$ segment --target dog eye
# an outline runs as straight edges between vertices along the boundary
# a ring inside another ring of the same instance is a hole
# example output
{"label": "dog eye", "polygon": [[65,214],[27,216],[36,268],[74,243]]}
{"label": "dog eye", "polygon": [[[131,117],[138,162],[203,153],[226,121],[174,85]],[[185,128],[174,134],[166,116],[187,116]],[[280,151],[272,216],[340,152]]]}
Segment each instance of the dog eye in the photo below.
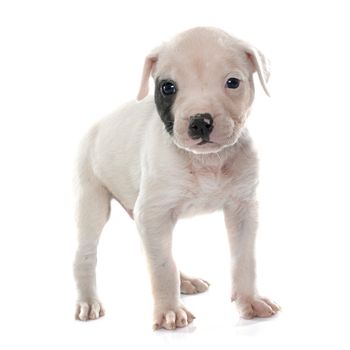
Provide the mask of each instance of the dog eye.
{"label": "dog eye", "polygon": [[163,94],[163,95],[167,96],[172,95],[176,93],[176,86],[174,82],[172,81],[166,81],[161,84],[161,90]]}
{"label": "dog eye", "polygon": [[236,78],[229,78],[226,83],[226,87],[232,89],[236,89],[238,88],[240,84],[240,80]]}

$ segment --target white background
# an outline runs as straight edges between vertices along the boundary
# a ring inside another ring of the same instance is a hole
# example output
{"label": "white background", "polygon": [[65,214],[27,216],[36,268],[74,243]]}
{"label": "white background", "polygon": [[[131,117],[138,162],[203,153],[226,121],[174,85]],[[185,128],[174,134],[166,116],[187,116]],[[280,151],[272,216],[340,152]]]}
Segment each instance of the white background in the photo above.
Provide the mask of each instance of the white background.
{"label": "white background", "polygon": [[[349,261],[349,219],[350,81],[349,16],[345,1],[150,1],[12,1],[0,1],[0,204],[1,208],[0,235],[0,303],[0,340],[2,349],[86,349],[168,348],[275,349],[315,348],[321,346],[338,349],[349,348],[350,342],[347,336],[350,306]],[[153,47],[180,31],[198,25],[218,26],[254,44],[270,58],[272,66],[270,89],[272,98],[266,98],[258,85],[254,110],[248,122],[261,157],[260,200],[260,226],[257,245],[259,284],[261,292],[282,304],[283,313],[269,320],[242,321],[229,300],[228,252],[222,214],[217,213],[180,222],[175,231],[175,253],[181,269],[209,280],[212,284],[208,293],[184,298],[184,303],[198,317],[189,328],[172,332],[151,330],[151,301],[147,274],[134,222],[115,204],[111,219],[104,232],[99,249],[98,281],[101,298],[107,310],[106,318],[85,324],[74,320],[75,292],[71,269],[75,245],[72,186],[73,163],[79,139],[92,123],[136,95],[144,57]]]}

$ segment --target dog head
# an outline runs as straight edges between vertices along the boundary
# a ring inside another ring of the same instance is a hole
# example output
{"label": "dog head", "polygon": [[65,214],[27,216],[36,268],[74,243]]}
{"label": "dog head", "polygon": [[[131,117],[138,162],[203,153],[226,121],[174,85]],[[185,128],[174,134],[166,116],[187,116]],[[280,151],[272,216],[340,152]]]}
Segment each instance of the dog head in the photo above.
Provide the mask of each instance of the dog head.
{"label": "dog head", "polygon": [[138,100],[144,98],[148,93],[149,78],[151,74],[155,81],[155,102],[158,112],[167,132],[172,136],[174,143],[179,147],[198,154],[218,152],[225,147],[233,145],[238,139],[244,127],[254,96],[253,74],[257,72],[264,90],[268,94],[266,85],[269,75],[266,59],[258,50],[218,29],[213,28],[199,27],[183,32],[170,41],[157,48],[146,57]]}

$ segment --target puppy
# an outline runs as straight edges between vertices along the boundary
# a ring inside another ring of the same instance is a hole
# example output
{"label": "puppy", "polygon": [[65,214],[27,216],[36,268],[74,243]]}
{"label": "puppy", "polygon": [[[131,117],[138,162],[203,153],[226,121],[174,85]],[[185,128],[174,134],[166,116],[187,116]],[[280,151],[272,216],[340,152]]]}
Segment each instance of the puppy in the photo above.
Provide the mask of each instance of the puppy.
{"label": "puppy", "polygon": [[[258,167],[257,156],[245,125],[254,97],[253,73],[257,73],[264,90],[268,94],[266,85],[269,75],[266,59],[258,50],[218,29],[201,27],[183,32],[170,41],[157,48],[146,57],[138,99],[129,103],[93,127],[82,142],[78,162],[78,190],[77,207],[78,245],[74,266],[78,295],[76,318],[80,320],[96,319],[104,315],[104,310],[97,295],[95,271],[97,246],[101,232],[109,217],[111,200],[115,198],[135,221],[144,246],[149,269],[154,300],[154,313],[153,328],[173,329],[186,326],[195,318],[181,303],[180,292],[189,294],[207,291],[209,285],[205,280],[189,277],[178,270],[172,255],[172,231],[179,218],[223,209],[229,239],[232,262],[232,294],[242,318],[268,317],[280,310],[278,305],[266,298],[261,297],[256,290],[254,249],[257,221],[256,187],[258,180]],[[155,80],[155,96],[147,97],[150,74]]]}

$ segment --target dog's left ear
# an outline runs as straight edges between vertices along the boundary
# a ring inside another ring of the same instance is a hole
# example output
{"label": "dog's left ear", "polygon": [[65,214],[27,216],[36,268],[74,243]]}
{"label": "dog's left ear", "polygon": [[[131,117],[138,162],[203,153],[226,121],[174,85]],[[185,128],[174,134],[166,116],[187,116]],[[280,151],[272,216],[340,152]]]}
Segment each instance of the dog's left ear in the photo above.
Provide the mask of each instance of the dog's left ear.
{"label": "dog's left ear", "polygon": [[254,69],[258,74],[260,82],[265,92],[268,96],[270,96],[269,92],[267,88],[267,83],[269,79],[270,75],[270,66],[269,61],[260,51],[253,47],[249,46],[245,47],[245,52],[249,60],[252,64],[254,68]]}
{"label": "dog's left ear", "polygon": [[156,62],[158,61],[159,49],[160,48],[156,48],[147,56],[146,57],[144,64],[140,88],[137,97],[137,101],[141,100],[147,96],[149,91],[149,79],[151,75],[151,74],[154,70]]}

